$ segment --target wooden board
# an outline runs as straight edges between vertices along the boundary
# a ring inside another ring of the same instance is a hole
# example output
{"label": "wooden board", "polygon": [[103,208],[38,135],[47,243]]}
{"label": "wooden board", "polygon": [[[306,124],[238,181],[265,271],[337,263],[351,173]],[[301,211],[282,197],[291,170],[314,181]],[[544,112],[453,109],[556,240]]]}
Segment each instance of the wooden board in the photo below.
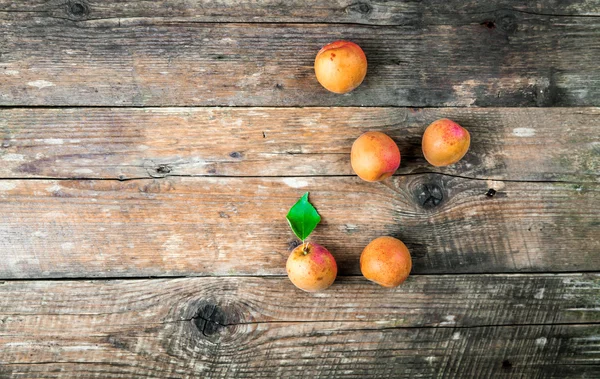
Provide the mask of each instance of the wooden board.
{"label": "wooden board", "polygon": [[[141,276],[152,275],[283,275],[289,249],[298,243],[284,218],[287,211],[305,191],[311,191],[311,199],[322,216],[322,222],[311,238],[327,247],[337,259],[341,275],[359,275],[359,254],[370,240],[382,235],[397,236],[408,245],[414,258],[414,273],[549,271],[557,272],[598,270],[600,266],[600,221],[597,209],[600,192],[599,184],[538,183],[473,180],[436,174],[423,174],[394,178],[381,183],[366,183],[355,177],[221,178],[169,178],[125,181],[105,180],[1,180],[0,200],[3,216],[0,225],[0,250],[6,255],[0,262],[0,278]],[[490,187],[497,192],[488,197]]]}
{"label": "wooden board", "polygon": [[[483,10],[458,12],[454,8],[417,15],[418,24],[400,23],[395,26],[373,26],[354,24],[307,24],[299,17],[300,23],[267,23],[225,24],[167,17],[117,17],[119,6],[106,18],[100,16],[102,8],[96,9],[93,20],[86,21],[85,9],[77,21],[69,20],[74,7],[62,5],[49,12],[0,11],[0,105],[85,106],[191,106],[195,105],[256,106],[583,106],[600,105],[600,70],[597,63],[600,56],[600,19],[596,17],[597,5],[575,6],[564,16],[481,6]],[[314,56],[323,45],[338,39],[353,40],[363,47],[369,62],[368,74],[362,86],[345,97],[329,93],[315,81],[313,69]],[[569,16],[579,8],[583,14]]]}
{"label": "wooden board", "polygon": [[315,23],[353,23],[377,25],[422,25],[424,20],[439,18],[443,16],[493,13],[500,10],[526,13],[557,17],[582,16],[600,16],[600,6],[595,0],[571,1],[543,0],[534,2],[521,0],[498,0],[487,2],[456,0],[438,1],[432,0],[416,1],[386,0],[342,1],[314,0],[288,0],[284,2],[276,0],[229,0],[216,2],[197,0],[172,0],[167,3],[127,0],[79,1],[64,2],[41,0],[35,0],[24,3],[7,0],[0,0],[0,12],[22,12],[33,13],[33,17],[47,17],[62,18],[80,22],[104,20],[113,18],[125,21],[129,18],[164,18],[182,20],[189,22],[253,22],[292,23],[296,22]]}
{"label": "wooden board", "polygon": [[599,298],[595,295],[600,288],[600,275],[497,275],[413,276],[399,289],[387,290],[358,278],[343,278],[324,294],[308,294],[294,289],[286,278],[194,278],[169,280],[87,281],[17,281],[0,283],[0,376],[5,377],[41,378],[94,377],[128,378],[137,377],[168,378],[274,377],[293,376],[362,378],[366,377],[512,377],[575,378],[598,375]]}
{"label": "wooden board", "polygon": [[[595,182],[600,181],[600,112],[597,108],[553,109],[522,108],[432,109],[370,108],[200,108],[100,109],[96,108],[36,109],[0,110],[0,178],[137,178],[179,175],[244,176],[282,176],[353,175],[349,160],[352,143],[361,133],[371,130],[384,131],[395,139],[401,149],[402,163],[399,175],[433,170],[449,174],[482,179]],[[421,137],[426,125],[442,117],[452,118],[468,129],[472,137],[470,152],[460,163],[445,168],[435,168],[424,160],[421,149]]]}

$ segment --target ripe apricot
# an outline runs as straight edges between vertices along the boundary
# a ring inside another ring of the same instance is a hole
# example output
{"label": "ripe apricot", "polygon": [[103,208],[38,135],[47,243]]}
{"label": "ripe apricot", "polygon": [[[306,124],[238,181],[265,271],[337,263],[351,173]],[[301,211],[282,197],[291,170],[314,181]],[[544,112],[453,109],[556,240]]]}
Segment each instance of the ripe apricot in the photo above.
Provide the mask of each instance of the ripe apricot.
{"label": "ripe apricot", "polygon": [[395,287],[404,282],[409,275],[412,267],[412,262],[410,254],[404,243],[397,239],[389,236],[385,236],[374,239],[364,249],[360,258],[360,265],[361,271],[365,278],[378,284],[385,287]]}
{"label": "ripe apricot", "polygon": [[434,166],[446,166],[458,162],[468,151],[470,144],[470,135],[468,131],[458,124],[448,119],[439,119],[428,126],[423,136],[422,143],[422,147],[423,153],[427,161]]}
{"label": "ripe apricot", "polygon": [[315,292],[323,290],[332,285],[336,278],[337,274],[337,265],[335,260],[331,253],[324,247],[313,242],[308,242],[297,247],[292,251],[287,260],[286,269],[289,278],[295,286],[304,291],[309,292]]}
{"label": "ripe apricot", "polygon": [[399,167],[401,158],[399,149],[394,140],[382,132],[366,132],[356,139],[351,150],[351,164],[354,171],[363,180],[372,182],[376,181],[380,181],[392,175]]}
{"label": "ripe apricot", "polygon": [[363,51],[357,44],[347,41],[335,41],[323,47],[317,54],[314,65],[316,77],[320,84],[329,91],[340,94],[343,94],[351,91],[360,85],[366,76],[367,68],[367,62],[366,57]]}

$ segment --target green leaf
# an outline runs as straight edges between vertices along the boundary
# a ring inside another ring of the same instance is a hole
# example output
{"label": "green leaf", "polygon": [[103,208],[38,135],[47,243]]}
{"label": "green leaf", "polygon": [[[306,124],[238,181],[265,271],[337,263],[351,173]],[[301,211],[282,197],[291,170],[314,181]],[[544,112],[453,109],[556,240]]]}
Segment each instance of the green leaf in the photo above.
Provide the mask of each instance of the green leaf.
{"label": "green leaf", "polygon": [[308,200],[308,192],[303,195],[289,211],[286,217],[294,233],[300,240],[304,241],[310,234],[321,220],[321,218],[314,207]]}

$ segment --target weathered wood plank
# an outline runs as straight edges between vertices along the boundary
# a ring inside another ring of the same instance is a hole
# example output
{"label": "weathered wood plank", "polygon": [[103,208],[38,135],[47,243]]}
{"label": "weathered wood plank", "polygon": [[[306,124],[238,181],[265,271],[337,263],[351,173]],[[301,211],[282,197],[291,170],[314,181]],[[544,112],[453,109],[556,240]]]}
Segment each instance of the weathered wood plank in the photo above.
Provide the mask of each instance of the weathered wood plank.
{"label": "weathered wood plank", "polygon": [[[56,105],[151,106],[193,105],[282,106],[297,105],[450,106],[583,106],[600,104],[600,70],[597,63],[600,56],[600,18],[547,16],[507,10],[493,12],[447,14],[434,12],[417,25],[380,26],[321,24],[214,24],[164,18],[114,18],[77,22],[36,13],[0,12],[0,105]],[[340,38],[353,40],[363,46],[369,61],[369,72],[363,85],[349,95],[341,96],[329,93],[316,82],[313,70],[314,57],[322,45]]]}
{"label": "weathered wood plank", "polygon": [[[366,130],[381,130],[392,136],[402,149],[402,164],[398,173],[404,174],[434,170],[445,173],[475,178],[521,180],[600,181],[600,110],[596,108],[525,108],[446,108],[440,109],[356,108],[179,108],[122,109],[72,108],[68,109],[9,109],[0,111],[0,163],[0,178],[126,178],[161,177],[168,175],[271,176],[310,175],[353,175],[349,160],[352,141]],[[443,116],[453,119],[470,130],[472,140],[470,152],[460,163],[442,169],[436,169],[424,160],[421,150],[421,137],[426,125]]]}
{"label": "weathered wood plank", "polygon": [[[173,275],[283,275],[289,248],[296,243],[284,216],[300,195],[308,190],[323,219],[312,238],[330,249],[338,261],[341,275],[359,274],[359,254],[369,241],[381,235],[394,235],[406,242],[414,256],[414,273],[547,271],[560,272],[600,269],[600,217],[597,211],[600,189],[599,184],[532,183],[472,180],[433,174],[423,174],[394,178],[379,184],[367,183],[355,177],[301,178],[170,178],[132,181],[98,180],[55,181],[51,180],[7,180],[0,182],[0,205],[4,213],[0,225],[0,251],[4,252],[0,265],[0,277],[7,278]],[[493,198],[486,195],[491,187],[497,191]]]}
{"label": "weathered wood plank", "polygon": [[[361,321],[380,328],[395,327],[460,327],[571,323],[575,324],[600,322],[600,273],[565,273],[561,274],[512,274],[412,275],[399,288],[387,289],[374,284],[361,277],[339,277],[332,287],[318,294],[306,293],[294,287],[287,277],[208,277],[161,279],[28,281],[0,281],[0,317],[5,324],[17,322],[6,317],[36,317],[43,315],[59,319],[75,315],[82,317],[107,317],[118,314],[132,324],[138,318],[147,323],[168,323],[195,318],[212,319],[218,323],[217,314],[226,319],[221,324],[235,324],[277,322],[322,322]],[[51,333],[61,325],[49,326],[44,333]]]}
{"label": "weathered wood plank", "polygon": [[490,13],[498,11],[515,11],[550,16],[600,16],[600,5],[595,0],[571,1],[544,0],[535,2],[523,0],[497,0],[484,2],[476,1],[452,0],[441,1],[435,0],[414,1],[388,0],[365,0],[361,1],[345,0],[332,1],[326,0],[289,0],[284,2],[277,0],[236,0],[222,1],[184,0],[171,0],[167,3],[130,0],[93,0],[64,2],[60,1],[35,0],[24,3],[10,0],[0,0],[0,12],[17,12],[32,13],[29,17],[47,17],[64,18],[74,21],[139,18],[164,18],[198,22],[254,22],[355,23],[375,25],[422,25],[425,19],[434,19],[442,16]]}
{"label": "weathered wood plank", "polygon": [[172,378],[207,377],[284,377],[302,375],[313,377],[470,377],[579,377],[598,373],[600,358],[597,346],[600,330],[598,324],[564,324],[574,322],[598,322],[600,313],[598,306],[599,275],[507,275],[413,276],[399,289],[385,290],[360,278],[343,278],[328,291],[321,294],[307,294],[295,289],[285,278],[192,278],[171,280],[6,282],[0,285],[0,375],[26,378],[105,377],[117,378],[148,377]]}

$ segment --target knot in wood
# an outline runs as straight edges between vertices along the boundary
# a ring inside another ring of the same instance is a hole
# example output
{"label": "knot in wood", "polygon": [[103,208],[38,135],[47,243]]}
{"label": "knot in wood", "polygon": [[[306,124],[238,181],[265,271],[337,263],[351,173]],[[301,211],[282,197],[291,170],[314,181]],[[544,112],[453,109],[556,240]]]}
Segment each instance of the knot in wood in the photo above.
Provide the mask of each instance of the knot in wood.
{"label": "knot in wood", "polygon": [[499,16],[497,19],[497,24],[502,30],[508,34],[512,34],[513,33],[517,30],[518,26],[517,19],[515,15],[508,13],[509,14],[504,14]]}
{"label": "knot in wood", "polygon": [[371,5],[367,3],[363,2],[359,2],[349,5],[345,10],[349,13],[357,13],[364,16],[369,15],[372,11],[373,9]]}
{"label": "knot in wood", "polygon": [[242,154],[239,152],[232,152],[228,155],[232,158],[236,158],[237,159],[242,157]]}
{"label": "knot in wood", "polygon": [[171,172],[171,168],[169,165],[165,164],[161,164],[156,168],[156,172],[159,174],[167,174]]}
{"label": "knot in wood", "polygon": [[77,18],[81,18],[87,16],[89,13],[89,9],[87,5],[85,3],[81,2],[69,2],[68,5],[68,13],[72,16],[76,17]]}
{"label": "knot in wood", "polygon": [[432,208],[437,206],[441,204],[444,198],[443,191],[441,187],[437,184],[433,183],[426,184],[421,184],[416,194],[419,203],[422,207],[427,208]]}
{"label": "knot in wood", "polygon": [[221,332],[227,327],[234,326],[240,322],[240,316],[233,307],[224,307],[212,301],[205,301],[200,305],[192,318],[193,324],[204,337],[211,337],[215,336]]}

